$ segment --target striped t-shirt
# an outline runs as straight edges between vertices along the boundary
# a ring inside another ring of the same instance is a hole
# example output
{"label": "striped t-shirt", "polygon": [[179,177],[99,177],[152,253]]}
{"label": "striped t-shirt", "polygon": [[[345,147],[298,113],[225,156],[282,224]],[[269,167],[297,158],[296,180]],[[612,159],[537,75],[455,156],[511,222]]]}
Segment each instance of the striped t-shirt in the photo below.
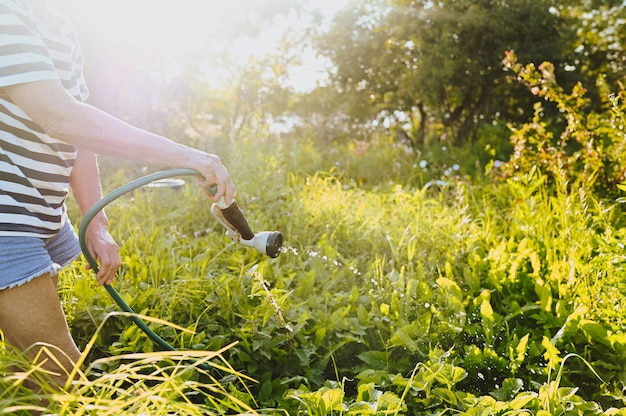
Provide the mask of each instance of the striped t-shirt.
{"label": "striped t-shirt", "polygon": [[48,5],[49,12],[58,23],[56,30],[52,31],[39,21],[31,9],[22,0],[0,0],[0,236],[34,236],[44,238],[53,237],[67,219],[65,202],[69,192],[69,177],[78,151],[75,146],[50,137],[2,92],[2,87],[37,81],[59,80],[72,96],[82,101],[86,100],[88,93],[83,76],[83,57],[72,26],[68,19]]}

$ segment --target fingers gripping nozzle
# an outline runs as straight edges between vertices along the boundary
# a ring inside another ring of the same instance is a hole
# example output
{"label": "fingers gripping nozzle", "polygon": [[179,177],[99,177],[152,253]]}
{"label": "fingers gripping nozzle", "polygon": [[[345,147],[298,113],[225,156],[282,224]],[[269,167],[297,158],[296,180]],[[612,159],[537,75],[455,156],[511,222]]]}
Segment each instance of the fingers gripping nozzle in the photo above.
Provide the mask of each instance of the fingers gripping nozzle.
{"label": "fingers gripping nozzle", "polygon": [[237,243],[249,247],[254,248],[261,253],[273,258],[278,257],[282,247],[283,239],[282,234],[278,231],[264,231],[255,234],[250,227],[242,212],[235,201],[230,205],[227,205],[222,198],[211,206],[211,212],[216,218],[227,230],[226,235]]}

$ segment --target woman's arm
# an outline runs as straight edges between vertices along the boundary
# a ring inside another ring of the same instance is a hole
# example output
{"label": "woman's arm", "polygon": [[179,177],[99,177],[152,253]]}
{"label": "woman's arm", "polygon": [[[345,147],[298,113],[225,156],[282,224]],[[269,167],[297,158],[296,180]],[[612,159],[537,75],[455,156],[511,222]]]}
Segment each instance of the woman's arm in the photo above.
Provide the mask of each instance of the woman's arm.
{"label": "woman's arm", "polygon": [[236,197],[235,188],[226,169],[217,155],[206,153],[183,145],[163,137],[132,126],[94,107],[76,100],[67,93],[59,81],[39,81],[9,86],[2,89],[4,93],[50,136],[73,144],[98,154],[124,159],[146,164],[161,165],[176,168],[187,168],[199,171],[203,178],[200,184],[208,196],[212,197],[208,189],[210,185],[217,184],[217,192],[214,197],[218,199],[223,196],[228,204]]}
{"label": "woman's arm", "polygon": [[[99,263],[99,269],[96,277],[99,284],[109,284],[114,280],[115,275],[121,264],[118,246],[108,231],[108,220],[104,211],[100,211],[93,219],[85,231],[86,243],[92,255]],[[70,179],[70,185],[79,209],[83,217],[92,206],[102,198],[96,155],[92,152],[84,149],[79,149],[77,158],[74,165]]]}

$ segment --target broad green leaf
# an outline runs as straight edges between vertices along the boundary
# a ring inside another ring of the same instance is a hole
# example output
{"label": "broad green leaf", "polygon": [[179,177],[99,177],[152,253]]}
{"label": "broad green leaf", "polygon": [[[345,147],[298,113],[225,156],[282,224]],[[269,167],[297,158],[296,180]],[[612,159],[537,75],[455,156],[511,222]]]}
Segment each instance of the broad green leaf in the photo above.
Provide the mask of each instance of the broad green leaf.
{"label": "broad green leaf", "polygon": [[541,344],[545,349],[544,357],[548,363],[548,367],[553,370],[558,367],[562,360],[560,356],[560,351],[550,341],[550,339],[544,336]]}
{"label": "broad green leaf", "polygon": [[603,324],[589,320],[582,320],[579,325],[580,327],[587,336],[590,342],[596,342],[601,343],[608,346],[612,346],[608,338],[609,333]]}
{"label": "broad green leaf", "polygon": [[384,351],[367,351],[362,353],[358,354],[358,358],[360,359],[373,369],[381,370],[386,368],[388,363],[389,358],[389,354]]}
{"label": "broad green leaf", "polygon": [[517,364],[521,364],[524,360],[528,349],[528,342],[530,335],[531,334],[526,334],[519,342],[515,349],[516,353],[515,361]]}
{"label": "broad green leaf", "polygon": [[511,410],[521,410],[537,399],[538,395],[534,392],[524,392],[519,394],[511,401],[510,400],[509,406]]}
{"label": "broad green leaf", "polygon": [[357,402],[349,406],[347,415],[353,415],[357,416],[364,415],[376,415],[377,413],[374,408],[375,404],[371,403],[361,402]]}
{"label": "broad green leaf", "polygon": [[326,409],[332,411],[342,411],[342,403],[344,396],[343,390],[339,389],[332,389],[325,391],[322,395],[322,399]]}
{"label": "broad green leaf", "polygon": [[443,388],[436,388],[432,389],[431,394],[440,398],[444,400],[443,401],[452,405],[457,405],[457,398],[453,391]]}

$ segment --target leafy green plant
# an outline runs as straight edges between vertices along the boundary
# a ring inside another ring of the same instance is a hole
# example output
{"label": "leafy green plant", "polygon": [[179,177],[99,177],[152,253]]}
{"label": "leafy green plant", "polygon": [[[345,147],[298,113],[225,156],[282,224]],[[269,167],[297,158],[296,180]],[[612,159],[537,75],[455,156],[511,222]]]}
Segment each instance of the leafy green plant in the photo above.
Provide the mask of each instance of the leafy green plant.
{"label": "leafy green plant", "polygon": [[[371,142],[367,155],[352,154],[337,167],[326,150],[277,138],[245,139],[238,149],[237,177],[256,179],[242,182],[238,200],[254,230],[281,229],[285,238],[284,252],[274,260],[232,243],[208,212],[209,201],[191,183],[178,191],[139,190],[107,207],[112,233],[121,244],[123,266],[114,285],[133,308],[149,318],[149,325],[182,353],[163,353],[118,309],[79,262],[63,273],[59,292],[74,336],[85,353],[86,369],[76,386],[78,393],[44,391],[57,399],[47,410],[82,415],[95,404],[124,412],[241,412],[275,414],[544,414],[572,409],[573,414],[621,414],[624,403],[625,304],[623,240],[626,234],[620,203],[603,199],[593,181],[577,188],[553,166],[534,165],[531,147],[524,147],[524,167],[504,179],[451,177],[446,187],[426,187],[418,176],[425,173],[415,160],[401,159],[401,169],[376,175],[387,156],[400,155],[382,143]],[[2,411],[41,405],[23,384],[27,371],[2,377]],[[137,174],[104,164],[106,190]],[[191,358],[212,359],[225,374],[218,377],[195,367]],[[5,349],[0,356],[1,369],[28,364]],[[311,173],[305,162],[334,167]],[[615,126],[623,121],[613,108]],[[75,208],[71,206],[72,219],[79,220]],[[556,152],[546,160],[557,161]]]}
{"label": "leafy green plant", "polygon": [[509,175],[519,172],[527,172],[533,167],[541,169],[553,180],[575,188],[581,186],[601,196],[610,197],[615,196],[615,186],[625,180],[624,158],[626,154],[626,142],[624,138],[624,112],[626,108],[623,85],[618,93],[612,95],[607,93],[603,98],[608,111],[601,113],[589,111],[589,99],[585,97],[585,87],[579,83],[575,85],[570,93],[565,92],[557,83],[553,63],[544,62],[536,68],[533,64],[521,65],[514,52],[508,52],[504,61],[505,68],[509,70],[538,97],[554,104],[563,115],[564,127],[550,125],[548,121],[543,119],[543,106],[539,101],[535,105],[535,113],[532,122],[513,128],[512,140],[515,149],[507,169],[502,169]]}

